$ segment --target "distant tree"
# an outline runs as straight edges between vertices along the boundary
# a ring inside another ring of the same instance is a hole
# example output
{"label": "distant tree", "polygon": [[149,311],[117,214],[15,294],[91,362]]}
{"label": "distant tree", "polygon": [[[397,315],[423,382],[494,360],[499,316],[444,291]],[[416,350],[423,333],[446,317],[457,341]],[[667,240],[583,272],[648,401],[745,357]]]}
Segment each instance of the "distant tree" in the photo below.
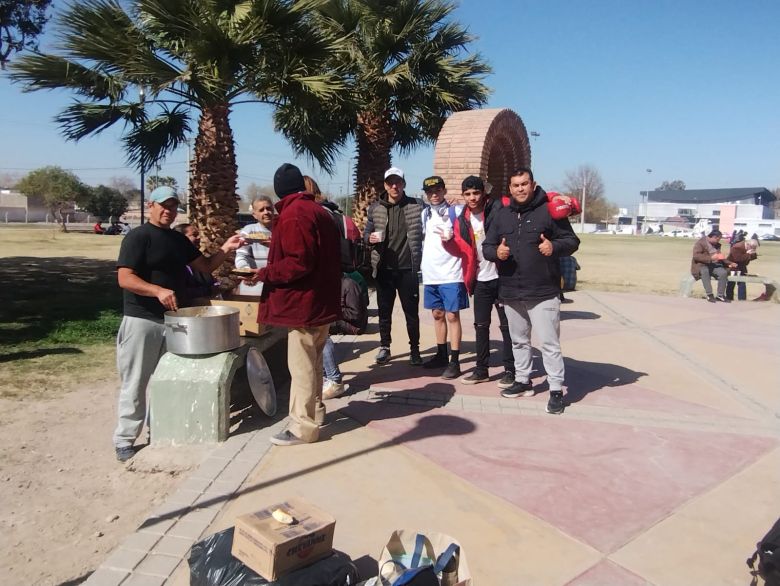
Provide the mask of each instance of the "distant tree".
{"label": "distant tree", "polygon": [[21,174],[17,173],[9,172],[0,173],[0,188],[7,188],[11,189],[15,187],[21,178]]}
{"label": "distant tree", "polygon": [[109,186],[119,191],[124,196],[128,203],[140,203],[140,191],[137,180],[124,176],[112,177],[109,181]]}
{"label": "distant tree", "polygon": [[5,69],[12,53],[20,52],[25,49],[37,50],[37,38],[41,33],[45,24],[49,18],[45,13],[52,0],[0,0],[0,69]]}
{"label": "distant tree", "polygon": [[584,223],[596,223],[608,220],[618,213],[618,207],[605,199],[603,181],[597,169],[590,165],[583,165],[574,171],[566,172],[563,192],[577,199],[583,204],[585,216]]}
{"label": "distant tree", "polygon": [[173,177],[169,176],[162,176],[152,175],[147,177],[146,184],[146,188],[149,193],[160,186],[169,186],[175,189],[178,189],[178,184],[177,180]]}
{"label": "distant tree", "polygon": [[676,180],[672,181],[663,181],[661,185],[655,188],[655,191],[681,191],[686,189],[686,185],[684,181],[680,180]]}
{"label": "distant tree", "polygon": [[47,206],[56,220],[60,223],[62,232],[67,232],[65,212],[70,209],[73,204],[81,204],[85,202],[91,193],[90,188],[81,182],[76,175],[57,166],[47,166],[30,172],[18,183],[17,188],[21,193],[29,197],[37,198]]}
{"label": "distant tree", "polygon": [[128,204],[127,200],[118,189],[102,185],[90,189],[90,193],[82,204],[82,207],[91,214],[103,220],[108,220],[112,217],[118,218],[124,214],[127,210]]}
{"label": "distant tree", "polygon": [[273,186],[269,185],[258,185],[252,181],[245,189],[243,198],[248,202],[252,201],[257,197],[262,195],[271,197],[275,200],[276,198]]}

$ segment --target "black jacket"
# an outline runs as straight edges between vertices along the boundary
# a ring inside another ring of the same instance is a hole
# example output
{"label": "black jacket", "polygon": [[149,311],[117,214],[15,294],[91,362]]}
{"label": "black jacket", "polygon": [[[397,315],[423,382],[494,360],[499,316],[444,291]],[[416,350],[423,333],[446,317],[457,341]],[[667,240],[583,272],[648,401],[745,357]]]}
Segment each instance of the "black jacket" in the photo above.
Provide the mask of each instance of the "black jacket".
{"label": "black jacket", "polygon": [[[522,207],[513,200],[508,207],[502,207],[494,213],[483,244],[483,253],[486,259],[496,262],[499,275],[499,298],[504,299],[541,300],[557,297],[561,290],[561,278],[559,257],[572,255],[579,248],[579,240],[573,231],[568,219],[553,220],[548,212],[546,192],[537,186],[531,201]],[[541,254],[538,249],[542,234],[553,243],[553,254],[549,257]],[[510,250],[510,257],[504,261],[499,260],[496,253],[497,247],[505,237]]]}

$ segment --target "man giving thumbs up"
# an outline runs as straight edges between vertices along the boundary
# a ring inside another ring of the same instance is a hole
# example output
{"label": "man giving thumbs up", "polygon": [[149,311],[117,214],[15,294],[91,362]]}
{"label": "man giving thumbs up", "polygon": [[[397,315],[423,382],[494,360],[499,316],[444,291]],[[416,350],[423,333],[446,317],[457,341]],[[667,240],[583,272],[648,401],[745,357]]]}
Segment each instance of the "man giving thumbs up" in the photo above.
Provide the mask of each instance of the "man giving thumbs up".
{"label": "man giving thumbs up", "polygon": [[501,391],[502,396],[510,398],[534,395],[531,381],[532,365],[531,330],[535,330],[539,340],[550,393],[547,409],[548,413],[558,414],[564,411],[563,387],[564,379],[564,365],[559,343],[560,321],[560,270],[559,257],[572,255],[578,248],[579,242],[567,218],[553,219],[548,209],[546,193],[534,181],[530,168],[520,168],[511,175],[509,186],[511,200],[509,205],[500,209],[490,226],[483,244],[484,259],[496,262],[499,276],[499,297],[505,307],[515,363],[515,384]]}

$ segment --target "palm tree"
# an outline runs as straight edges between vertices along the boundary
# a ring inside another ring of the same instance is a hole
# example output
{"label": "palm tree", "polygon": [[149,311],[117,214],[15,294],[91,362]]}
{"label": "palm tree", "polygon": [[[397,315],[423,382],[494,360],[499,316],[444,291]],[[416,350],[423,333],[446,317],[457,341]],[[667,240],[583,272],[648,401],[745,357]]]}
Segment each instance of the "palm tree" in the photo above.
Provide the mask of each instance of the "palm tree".
{"label": "palm tree", "polygon": [[[354,138],[357,154],[355,174],[355,220],[362,227],[367,206],[382,189],[383,172],[390,166],[392,148],[398,148],[402,153],[410,152],[421,145],[434,142],[446,118],[453,112],[478,107],[486,103],[489,90],[481,81],[491,70],[479,55],[459,56],[473,39],[463,27],[448,19],[455,7],[445,0],[330,0],[320,11],[323,18],[322,27],[337,36],[350,36],[348,66],[351,80],[345,92],[349,97],[329,112],[329,117],[317,121],[320,125],[319,141],[343,145],[350,136]],[[276,111],[276,124],[300,153],[306,153],[318,144],[299,132],[295,124],[300,115],[293,107]]]}
{"label": "palm tree", "polygon": [[[12,79],[23,83],[25,91],[65,88],[75,92],[77,101],[63,110],[56,119],[66,139],[77,141],[122,121],[126,128],[123,140],[128,162],[143,171],[184,143],[190,128],[190,116],[198,116],[189,194],[191,220],[198,226],[206,249],[212,252],[234,231],[237,211],[235,146],[229,119],[232,106],[251,100],[307,113],[310,106],[336,100],[343,84],[337,72],[326,66],[339,47],[338,39],[312,25],[313,12],[323,3],[319,0],[89,0],[72,4],[58,21],[60,43],[54,53],[28,55],[13,66]],[[312,144],[307,153],[328,169],[336,152],[333,144]],[[299,129],[306,130],[305,116]]]}

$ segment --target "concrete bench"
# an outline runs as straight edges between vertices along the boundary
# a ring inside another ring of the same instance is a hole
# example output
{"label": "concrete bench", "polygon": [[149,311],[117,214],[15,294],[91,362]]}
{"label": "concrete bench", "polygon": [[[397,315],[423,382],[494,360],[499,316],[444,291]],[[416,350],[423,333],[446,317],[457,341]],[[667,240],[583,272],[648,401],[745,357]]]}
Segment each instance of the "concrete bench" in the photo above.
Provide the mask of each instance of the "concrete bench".
{"label": "concrete bench", "polygon": [[[765,285],[765,298],[779,304],[780,300],[778,296],[778,285],[776,281],[770,278],[756,275],[751,275],[733,276],[729,275],[728,281],[738,283],[760,283]],[[691,297],[693,288],[696,281],[690,273],[686,273],[681,279],[680,283],[679,292],[682,297]]]}
{"label": "concrete bench", "polygon": [[241,337],[241,345],[234,350],[216,354],[184,356],[166,353],[160,360],[148,386],[150,411],[150,432],[152,445],[174,445],[208,443],[225,441],[228,437],[230,414],[230,391],[236,371],[245,363],[248,349],[253,346],[262,353],[278,342],[286,339],[287,328],[267,328],[259,337]]}
{"label": "concrete bench", "polygon": [[776,303],[780,303],[780,299],[777,292],[778,286],[777,282],[770,278],[757,275],[743,275],[735,276],[729,275],[728,280],[729,282],[740,283],[760,283],[765,285],[765,296],[767,300],[770,300]]}

